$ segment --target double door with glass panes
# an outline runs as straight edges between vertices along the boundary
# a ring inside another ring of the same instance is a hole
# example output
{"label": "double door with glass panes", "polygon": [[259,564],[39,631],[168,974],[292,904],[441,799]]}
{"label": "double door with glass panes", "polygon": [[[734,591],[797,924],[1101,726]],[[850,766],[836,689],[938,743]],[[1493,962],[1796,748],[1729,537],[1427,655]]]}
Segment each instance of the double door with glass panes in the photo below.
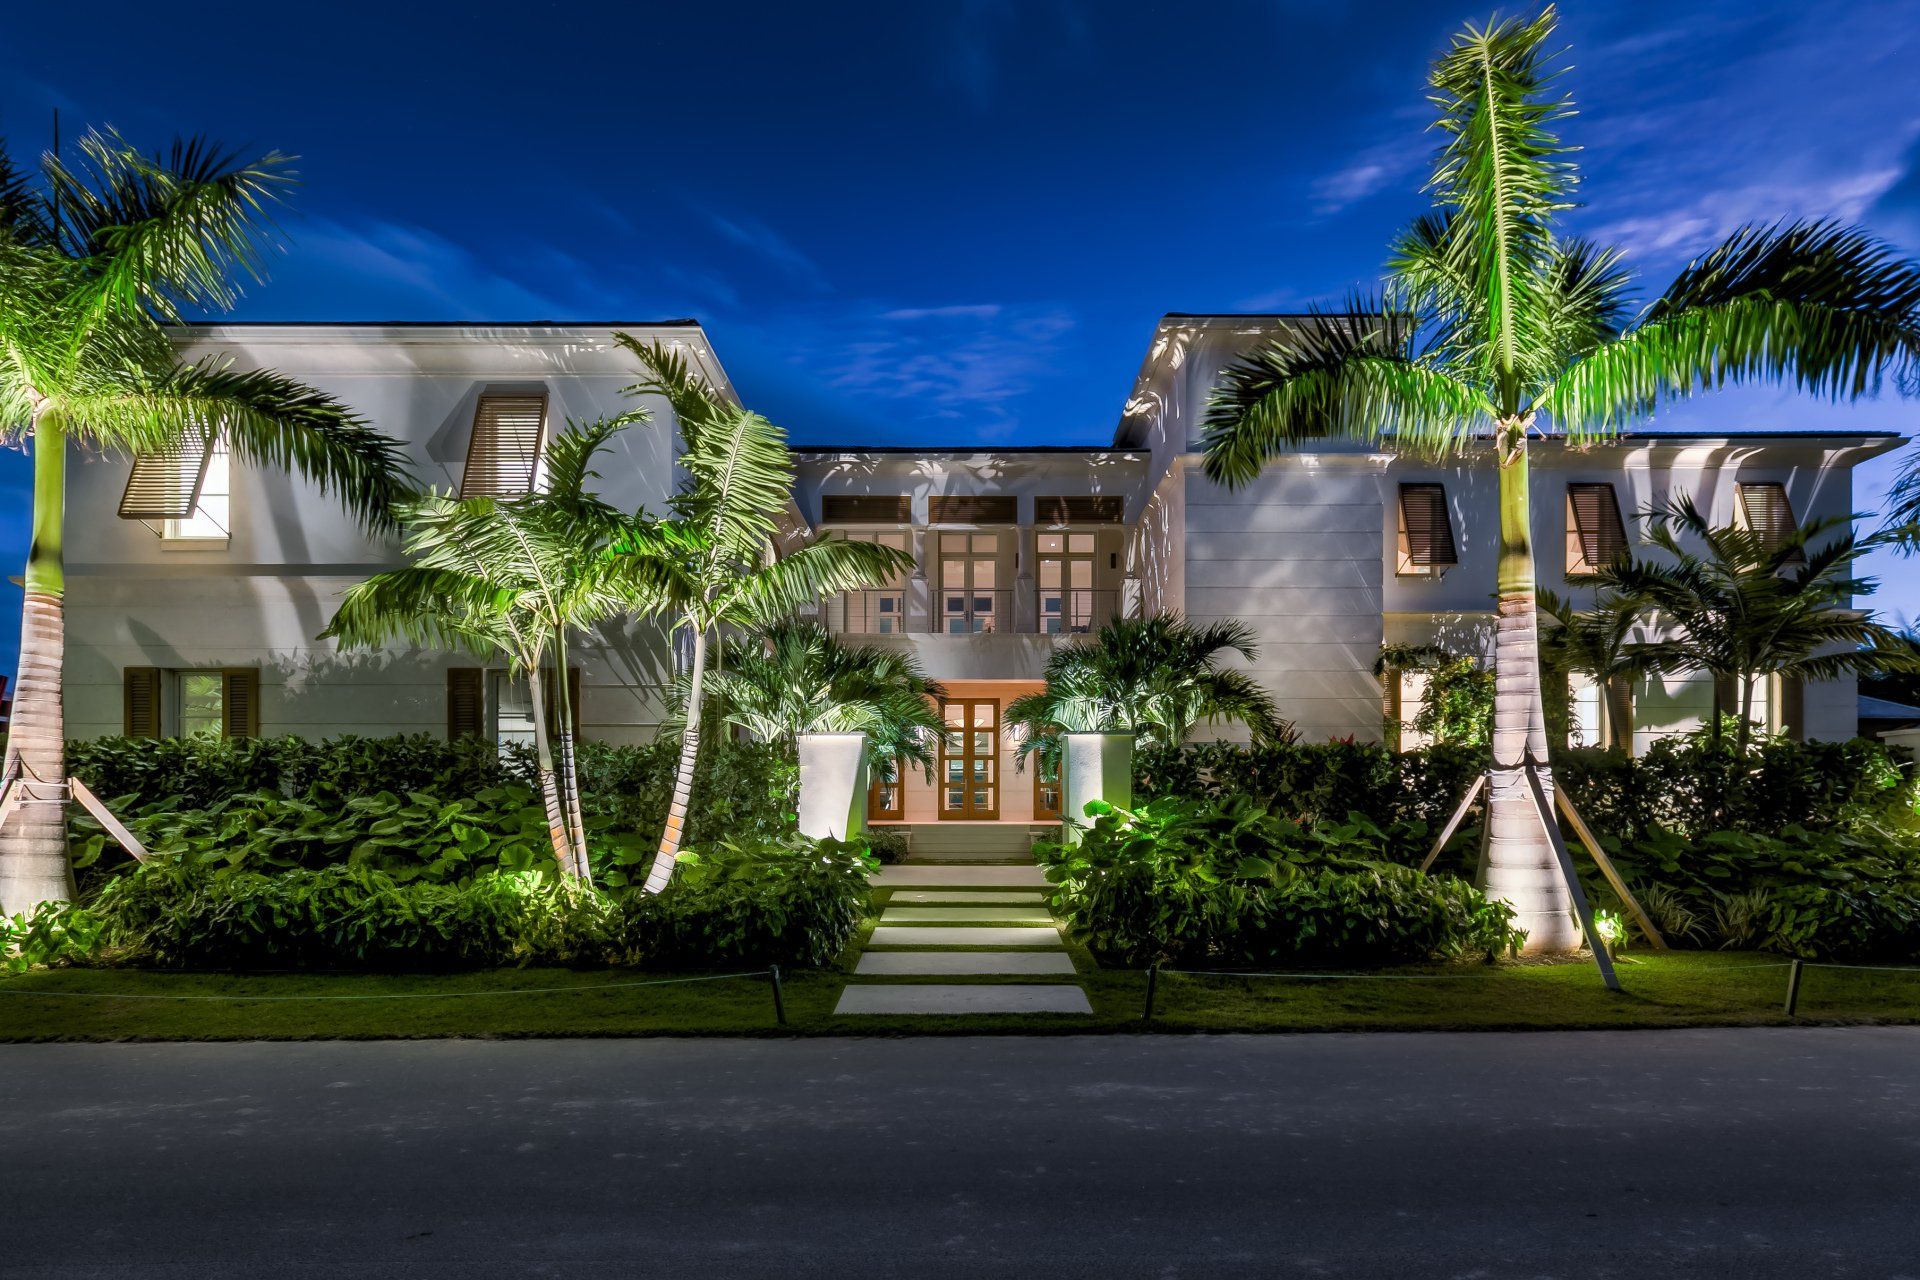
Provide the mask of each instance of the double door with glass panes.
{"label": "double door with glass panes", "polygon": [[994,632],[1006,629],[1000,604],[1001,593],[997,586],[999,537],[992,533],[942,531],[938,535],[940,567],[941,631],[950,635]]}
{"label": "double door with glass panes", "polygon": [[1046,634],[1087,633],[1095,624],[1093,579],[1094,572],[1095,535],[1090,533],[1044,533],[1037,535],[1038,563],[1038,614],[1040,631]]}
{"label": "double door with glass panes", "polygon": [[940,757],[940,818],[956,820],[998,820],[999,810],[999,706],[994,699],[955,699],[942,702],[944,727]]}

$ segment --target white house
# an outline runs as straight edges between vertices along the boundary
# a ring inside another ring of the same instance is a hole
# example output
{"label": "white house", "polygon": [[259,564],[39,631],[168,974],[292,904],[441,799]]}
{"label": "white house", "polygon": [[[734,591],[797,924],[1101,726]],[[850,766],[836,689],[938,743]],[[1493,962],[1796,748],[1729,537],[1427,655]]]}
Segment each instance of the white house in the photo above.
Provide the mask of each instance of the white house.
{"label": "white house", "polygon": [[[795,535],[873,538],[913,551],[912,574],[821,606],[828,627],[878,643],[911,646],[949,692],[949,733],[939,781],[876,785],[871,802],[877,820],[1044,822],[1059,803],[1051,781],[1015,771],[1000,716],[1009,700],[1036,688],[1051,647],[1114,616],[1178,610],[1197,620],[1240,618],[1258,634],[1256,672],[1305,739],[1379,740],[1390,718],[1411,721],[1420,697],[1419,678],[1372,675],[1382,643],[1440,641],[1467,651],[1487,647],[1494,579],[1495,475],[1487,449],[1435,464],[1336,443],[1276,460],[1255,484],[1229,492],[1198,468],[1198,427],[1212,383],[1234,356],[1286,329],[1286,316],[1168,315],[1158,325],[1109,446],[1011,449],[796,447]],[[235,469],[220,456],[141,462],[85,458],[71,470],[67,693],[72,734],[479,732],[508,740],[531,730],[524,696],[504,674],[463,655],[398,651],[343,655],[317,637],[345,585],[398,562],[397,545],[365,536],[331,501],[286,474]],[[510,493],[536,482],[540,442],[574,422],[622,411],[637,371],[611,340],[620,330],[682,346],[715,385],[731,387],[696,322],[658,324],[472,325],[226,324],[183,331],[184,355],[221,352],[331,391],[406,445],[420,477],[454,491]],[[1547,442],[1534,448],[1534,533],[1541,585],[1580,600],[1582,566],[1635,535],[1634,513],[1670,495],[1691,494],[1715,520],[1805,520],[1851,512],[1853,467],[1902,443],[1896,434],[1632,435],[1588,449]],[[639,625],[578,648],[581,733],[591,739],[641,741],[656,731],[671,653],[659,629]],[[601,469],[611,501],[660,509],[675,483],[673,414],[659,402],[653,426],[626,431]],[[1851,679],[1761,691],[1767,717],[1783,731],[1828,739],[1855,733],[1855,688]],[[1706,679],[1674,679],[1630,691],[1634,747],[1699,726],[1712,700]],[[1599,690],[1575,689],[1581,731],[1597,737]]]}

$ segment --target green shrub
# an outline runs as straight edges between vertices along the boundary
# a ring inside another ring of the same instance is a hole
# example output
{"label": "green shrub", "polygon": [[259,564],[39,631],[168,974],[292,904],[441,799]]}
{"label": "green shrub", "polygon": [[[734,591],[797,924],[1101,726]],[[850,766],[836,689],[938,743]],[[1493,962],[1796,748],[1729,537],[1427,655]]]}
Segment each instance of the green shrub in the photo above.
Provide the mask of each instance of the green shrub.
{"label": "green shrub", "polygon": [[[382,872],[397,881],[455,882],[488,871],[531,872],[550,879],[557,875],[544,809],[527,787],[508,784],[484,789],[466,798],[444,799],[420,791],[400,796],[386,790],[335,802],[288,798],[269,790],[227,796],[194,809],[163,801],[130,813],[120,804],[120,817],[157,858],[260,872],[345,866]],[[87,888],[108,873],[132,867],[93,819],[77,815],[71,823],[76,871]],[[590,846],[596,862],[612,867],[652,845],[638,834],[616,832],[611,818],[587,819]]]}
{"label": "green shrub", "polygon": [[1053,908],[1080,939],[1101,957],[1129,965],[1377,965],[1505,951],[1519,943],[1508,908],[1488,901],[1467,883],[1378,859],[1387,836],[1362,814],[1305,827],[1242,796],[1223,800],[1162,798],[1130,812],[1096,804],[1094,824],[1078,846],[1045,846],[1049,877],[1058,887]]}
{"label": "green shrub", "polygon": [[873,856],[882,864],[891,865],[904,861],[909,851],[908,835],[898,827],[869,827],[860,834]]}
{"label": "green shrub", "polygon": [[[720,738],[703,742],[690,805],[686,844],[697,845],[722,839],[772,838],[791,828],[798,787],[798,767],[789,745],[743,742]],[[663,827],[670,802],[679,750],[678,740],[664,738],[641,747],[583,743],[577,756],[583,805],[589,814],[611,817],[617,829],[642,831],[656,838]]]}

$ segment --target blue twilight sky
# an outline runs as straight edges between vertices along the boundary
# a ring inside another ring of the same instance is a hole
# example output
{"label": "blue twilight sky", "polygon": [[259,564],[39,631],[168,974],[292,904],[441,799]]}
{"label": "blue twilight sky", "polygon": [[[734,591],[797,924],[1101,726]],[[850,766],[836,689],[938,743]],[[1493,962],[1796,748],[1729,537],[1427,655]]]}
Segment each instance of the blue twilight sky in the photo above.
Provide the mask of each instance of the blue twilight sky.
{"label": "blue twilight sky", "polygon": [[[110,123],[144,147],[183,131],[300,154],[304,182],[273,283],[250,292],[238,314],[254,319],[632,319],[699,317],[745,398],[808,442],[1106,442],[1155,320],[1166,311],[1293,310],[1374,280],[1386,238],[1415,211],[1431,144],[1422,84],[1427,61],[1481,4],[1318,0],[964,0],[823,4],[393,3],[136,5],[97,0],[80,15],[59,5],[20,6],[9,16],[0,130],[23,159],[46,146],[53,107],[67,128]],[[1625,245],[1651,287],[1736,224],[1785,216],[1841,216],[1920,253],[1920,0],[1670,0],[1609,4],[1572,0],[1563,13],[1587,184],[1577,229]],[[1661,425],[1735,429],[1828,426],[1920,431],[1920,404],[1890,400],[1842,409],[1763,391],[1704,398],[1662,415]],[[0,452],[0,561],[24,560],[28,470],[21,455]],[[1920,564],[1888,563],[1885,608],[1920,616]],[[13,668],[19,591],[0,584],[0,671]]]}

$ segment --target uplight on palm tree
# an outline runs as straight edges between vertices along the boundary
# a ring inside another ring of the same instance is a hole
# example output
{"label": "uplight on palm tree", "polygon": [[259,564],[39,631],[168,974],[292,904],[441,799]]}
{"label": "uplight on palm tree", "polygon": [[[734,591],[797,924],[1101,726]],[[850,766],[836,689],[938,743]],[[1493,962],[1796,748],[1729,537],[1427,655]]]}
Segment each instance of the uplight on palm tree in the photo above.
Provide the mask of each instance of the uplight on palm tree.
{"label": "uplight on palm tree", "polygon": [[588,492],[593,457],[615,433],[636,418],[630,415],[575,427],[555,437],[545,452],[545,484],[535,492],[511,500],[431,494],[399,507],[410,566],[376,575],[348,589],[324,635],[349,646],[374,647],[397,637],[416,643],[506,656],[512,671],[527,679],[532,713],[537,776],[547,813],[554,855],[562,874],[585,883],[591,875],[577,779],[568,660],[570,635],[628,611],[633,603],[625,582],[602,554],[614,541],[631,533],[637,523]]}
{"label": "uplight on palm tree", "polygon": [[678,352],[619,333],[615,338],[639,360],[648,377],[631,391],[663,395],[675,411],[682,438],[681,466],[688,476],[670,503],[670,518],[636,530],[619,542],[611,554],[644,609],[670,615],[675,631],[688,636],[690,653],[685,682],[685,725],[672,798],[656,856],[644,883],[655,894],[670,882],[679,853],[698,755],[710,647],[723,628],[765,628],[832,594],[873,586],[912,566],[905,552],[871,543],[837,539],[809,542],[776,559],[775,537],[791,491],[793,464],[783,431],[763,417],[733,403],[693,372]]}
{"label": "uplight on palm tree", "polygon": [[120,454],[166,452],[188,437],[218,439],[236,459],[304,474],[373,529],[390,528],[393,504],[412,488],[400,448],[331,397],[269,371],[239,371],[217,357],[182,365],[165,327],[187,313],[226,308],[236,299],[239,279],[260,279],[270,211],[293,180],[288,158],[277,153],[243,161],[203,141],[177,142],[165,155],[143,156],[111,132],[83,136],[74,165],[46,155],[36,180],[0,153],[0,442],[29,442],[34,466],[33,514],[14,708],[3,771],[40,802],[16,808],[0,830],[0,914],[25,912],[72,895],[62,808],[65,789],[63,700],[65,467],[69,442]]}
{"label": "uplight on palm tree", "polygon": [[1776,381],[1837,399],[1876,391],[1886,373],[1912,370],[1920,356],[1920,270],[1860,231],[1821,222],[1743,228],[1689,265],[1663,293],[1635,311],[1619,254],[1557,230],[1561,215],[1574,206],[1577,170],[1554,129],[1573,109],[1557,89],[1558,59],[1548,47],[1557,19],[1550,8],[1536,18],[1466,28],[1433,66],[1430,84],[1441,139],[1429,189],[1437,203],[1393,244],[1381,303],[1308,319],[1288,336],[1244,358],[1222,379],[1207,417],[1205,471],[1215,481],[1245,485],[1275,455],[1320,437],[1358,438],[1406,452],[1441,456],[1489,440],[1499,472],[1496,680],[1487,891],[1514,908],[1532,951],[1557,951],[1577,945],[1568,872],[1557,865],[1535,615],[1534,561],[1529,541],[1528,450],[1530,435],[1554,431],[1575,442],[1615,433],[1666,400],[1734,381]]}

